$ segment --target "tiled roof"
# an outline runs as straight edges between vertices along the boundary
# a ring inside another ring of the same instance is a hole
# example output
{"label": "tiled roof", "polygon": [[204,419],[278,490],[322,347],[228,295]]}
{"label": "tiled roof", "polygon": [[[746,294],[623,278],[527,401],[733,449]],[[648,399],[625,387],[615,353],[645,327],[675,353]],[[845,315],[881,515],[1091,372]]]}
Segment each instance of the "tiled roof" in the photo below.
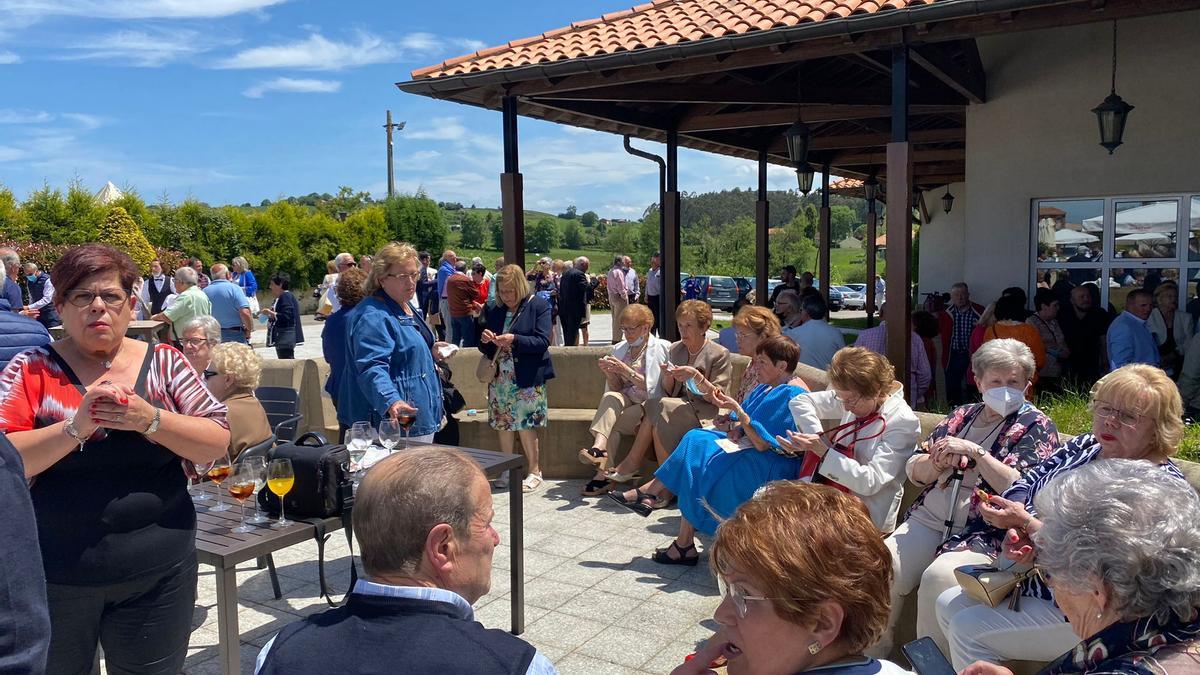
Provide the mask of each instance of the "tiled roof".
{"label": "tiled roof", "polygon": [[626,10],[615,12],[532,37],[485,49],[411,72],[413,79],[452,76],[639,50],[779,28],[933,4],[936,0],[655,0]]}

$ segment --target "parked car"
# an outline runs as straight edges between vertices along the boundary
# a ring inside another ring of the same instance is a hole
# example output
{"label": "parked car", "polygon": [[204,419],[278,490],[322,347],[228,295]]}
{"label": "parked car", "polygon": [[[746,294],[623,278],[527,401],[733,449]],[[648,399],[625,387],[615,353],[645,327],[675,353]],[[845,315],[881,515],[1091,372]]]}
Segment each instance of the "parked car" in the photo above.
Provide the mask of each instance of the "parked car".
{"label": "parked car", "polygon": [[865,298],[866,288],[866,284],[860,283],[851,283],[845,285],[850,289],[863,294]]}
{"label": "parked car", "polygon": [[842,299],[843,307],[847,309],[858,309],[860,310],[865,308],[865,295],[861,292],[855,290],[848,286],[839,286],[833,287],[841,293]]}
{"label": "parked car", "polygon": [[744,298],[754,287],[754,280],[747,277],[733,277],[734,280],[738,288],[738,299]]}
{"label": "parked car", "polygon": [[[748,278],[751,290],[746,295],[748,302],[754,305],[757,301],[756,277],[753,277]],[[767,297],[769,298],[774,291],[775,288],[783,283],[781,279],[772,278],[768,279],[767,288]]]}
{"label": "parked car", "polygon": [[689,279],[689,283],[695,284],[697,294],[696,299],[704,300],[715,308],[730,309],[736,302],[739,296],[738,286],[732,277],[709,275],[696,275]]}
{"label": "parked car", "polygon": [[[840,311],[843,306],[843,296],[836,286],[831,286],[829,290],[828,301],[828,311],[833,312]],[[819,280],[814,279],[814,288],[820,290],[820,284]]]}

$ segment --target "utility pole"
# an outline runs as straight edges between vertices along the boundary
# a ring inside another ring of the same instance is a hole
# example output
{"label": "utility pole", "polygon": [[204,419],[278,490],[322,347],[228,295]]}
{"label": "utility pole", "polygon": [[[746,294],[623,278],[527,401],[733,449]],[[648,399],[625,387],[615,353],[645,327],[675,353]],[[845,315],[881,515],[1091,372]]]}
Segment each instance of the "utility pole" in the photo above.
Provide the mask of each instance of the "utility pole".
{"label": "utility pole", "polygon": [[395,194],[394,167],[393,162],[393,130],[399,131],[404,129],[406,122],[393,123],[391,111],[389,109],[386,114],[386,122],[384,126],[386,131],[387,145],[387,183],[388,197],[392,198]]}

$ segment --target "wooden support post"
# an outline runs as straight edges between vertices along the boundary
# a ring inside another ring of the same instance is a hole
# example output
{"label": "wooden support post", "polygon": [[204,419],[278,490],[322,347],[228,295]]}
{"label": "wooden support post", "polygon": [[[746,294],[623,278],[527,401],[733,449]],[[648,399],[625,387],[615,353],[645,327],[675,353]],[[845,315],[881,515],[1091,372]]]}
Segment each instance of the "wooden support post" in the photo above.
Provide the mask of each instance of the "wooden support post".
{"label": "wooden support post", "polygon": [[680,212],[680,195],[678,187],[678,135],[675,130],[667,131],[666,172],[666,190],[663,196],[662,205],[663,244],[662,257],[664,307],[660,328],[660,336],[669,341],[675,341],[679,339],[675,316],[675,312],[680,300],[681,245],[680,238],[681,223]]}
{"label": "wooden support post", "polygon": [[755,252],[756,283],[755,303],[760,306],[766,306],[769,300],[768,285],[769,271],[769,216],[770,206],[767,195],[767,179],[768,153],[764,150],[759,152],[758,163],[758,199],[756,205]]}
{"label": "wooden support post", "polygon": [[831,284],[831,212],[829,196],[829,173],[831,169],[830,164],[824,164],[822,169],[821,206],[819,212],[819,225],[818,229],[820,242],[819,253],[819,262],[817,276],[820,283],[820,293],[828,309]]}
{"label": "wooden support post", "polygon": [[878,235],[878,223],[877,200],[872,199],[868,201],[868,207],[866,227],[866,270],[865,307],[867,314],[867,327],[874,327],[877,299],[874,280],[877,273],[877,249],[876,242]]}
{"label": "wooden support post", "polygon": [[506,264],[516,264],[524,268],[524,249],[525,243],[523,209],[523,180],[519,170],[517,123],[517,101],[515,97],[505,96],[502,103],[502,109],[504,172],[501,177],[502,222],[504,238],[504,256]]}
{"label": "wooden support post", "polygon": [[[887,295],[883,319],[887,322],[887,356],[895,368],[895,376],[904,386],[907,399],[912,403],[915,394],[910,389],[911,296],[912,198],[912,184],[913,174],[912,147],[908,140],[908,47],[898,45],[892,52],[893,101],[892,142],[887,145],[887,181],[886,254],[888,287],[890,291]],[[873,284],[873,278],[868,280],[868,286]]]}

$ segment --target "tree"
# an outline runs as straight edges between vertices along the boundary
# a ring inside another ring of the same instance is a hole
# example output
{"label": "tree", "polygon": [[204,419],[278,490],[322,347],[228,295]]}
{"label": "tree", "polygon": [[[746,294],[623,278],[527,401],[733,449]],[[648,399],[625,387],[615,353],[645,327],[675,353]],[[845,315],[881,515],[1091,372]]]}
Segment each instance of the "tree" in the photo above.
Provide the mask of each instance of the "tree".
{"label": "tree", "polygon": [[575,205],[572,205],[567,207],[566,211],[562,214],[558,214],[558,218],[568,220],[573,220],[577,218],[577,209]]}
{"label": "tree", "polygon": [[830,209],[831,233],[831,243],[835,244],[847,238],[860,223],[854,209],[847,205],[833,205]]}
{"label": "tree", "polygon": [[530,231],[526,239],[526,251],[538,253],[547,253],[553,248],[559,246],[560,236],[557,222],[553,218],[545,217],[536,222]]}
{"label": "tree", "polygon": [[387,223],[393,238],[398,241],[408,242],[419,250],[439,251],[444,249],[449,235],[449,229],[444,220],[442,210],[422,192],[409,196],[398,196],[387,199],[384,203]]}
{"label": "tree", "polygon": [[624,223],[610,227],[604,240],[604,250],[617,255],[631,255],[637,251],[638,235],[637,226],[632,223]]}
{"label": "tree", "polygon": [[0,239],[17,241],[27,239],[28,233],[23,215],[11,190],[0,185]]}
{"label": "tree", "polygon": [[563,231],[563,241],[566,248],[576,250],[582,248],[584,243],[583,238],[584,232],[579,222],[573,220],[567,222]]}
{"label": "tree", "polygon": [[504,234],[502,220],[494,218],[492,213],[489,213],[488,220],[490,223],[490,229],[492,249],[500,251],[504,251]]}
{"label": "tree", "polygon": [[598,215],[593,211],[588,211],[580,216],[580,220],[585,227],[594,227],[599,219]]}
{"label": "tree", "polygon": [[138,267],[141,274],[147,274],[152,261],[156,256],[154,248],[149,243],[136,223],[122,207],[116,206],[111,208],[107,217],[98,229],[98,237],[100,241],[127,253]]}
{"label": "tree", "polygon": [[52,190],[47,183],[42,188],[31,192],[22,205],[22,212],[28,235],[34,241],[49,243],[66,243],[64,234],[71,226],[70,214],[61,191],[57,189]]}
{"label": "tree", "polygon": [[462,219],[461,228],[461,246],[465,248],[474,249],[479,249],[484,248],[485,242],[487,235],[483,221],[477,213],[469,212],[465,212]]}

